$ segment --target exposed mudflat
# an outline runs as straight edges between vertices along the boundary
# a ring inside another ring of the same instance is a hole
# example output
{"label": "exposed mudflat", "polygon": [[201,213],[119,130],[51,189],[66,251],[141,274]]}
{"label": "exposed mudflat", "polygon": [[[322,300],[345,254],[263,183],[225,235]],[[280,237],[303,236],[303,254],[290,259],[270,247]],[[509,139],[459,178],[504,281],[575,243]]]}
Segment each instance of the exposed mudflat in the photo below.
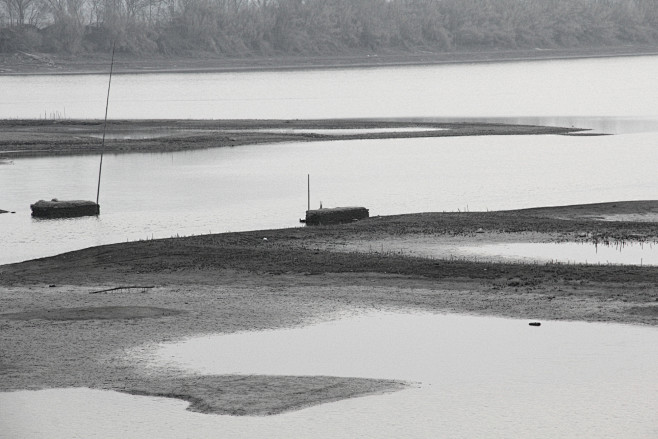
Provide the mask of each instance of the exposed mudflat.
{"label": "exposed mudflat", "polygon": [[521,318],[571,320],[658,325],[658,267],[477,262],[424,257],[421,252],[395,252],[394,243],[403,242],[411,248],[438,242],[454,245],[494,242],[601,241],[658,242],[658,223],[592,219],[620,215],[650,215],[658,209],[657,200],[499,212],[432,213],[373,218],[345,225],[233,233],[114,244],[0,267],[0,391],[60,387],[84,387],[180,398],[191,402],[190,409],[210,413],[257,415],[278,413],[328,401],[402,389],[410,383],[330,377],[189,376],[177,371],[148,371],[130,355],[135,349],[195,335],[291,327],[333,318],[339,314],[383,309],[470,313]]}
{"label": "exposed mudflat", "polygon": [[[146,152],[165,152],[271,143],[341,140],[496,135],[515,135],[568,134],[584,131],[580,129],[538,126],[477,123],[442,123],[360,119],[290,120],[113,120],[108,122],[106,141],[102,142],[103,120],[67,120],[0,120],[0,159],[37,156],[84,154]],[[363,132],[348,134],[314,133],[312,130],[363,130]],[[386,129],[386,132],[368,132],[374,129]]]}

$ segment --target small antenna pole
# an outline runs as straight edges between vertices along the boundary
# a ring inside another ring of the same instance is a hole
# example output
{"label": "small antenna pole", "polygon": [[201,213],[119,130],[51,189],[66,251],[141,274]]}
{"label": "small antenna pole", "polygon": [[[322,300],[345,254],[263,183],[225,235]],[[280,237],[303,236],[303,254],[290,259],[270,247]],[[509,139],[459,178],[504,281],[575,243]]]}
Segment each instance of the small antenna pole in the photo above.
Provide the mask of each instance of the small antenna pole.
{"label": "small antenna pole", "polygon": [[307,174],[307,210],[310,210],[310,174]]}
{"label": "small antenna pole", "polygon": [[116,41],[114,41],[112,51],[111,64],[106,101],[104,124],[102,140],[100,160],[98,180],[97,191],[96,204],[99,205],[99,197],[101,178],[104,148],[106,134],[109,99],[111,84],[112,75]]}

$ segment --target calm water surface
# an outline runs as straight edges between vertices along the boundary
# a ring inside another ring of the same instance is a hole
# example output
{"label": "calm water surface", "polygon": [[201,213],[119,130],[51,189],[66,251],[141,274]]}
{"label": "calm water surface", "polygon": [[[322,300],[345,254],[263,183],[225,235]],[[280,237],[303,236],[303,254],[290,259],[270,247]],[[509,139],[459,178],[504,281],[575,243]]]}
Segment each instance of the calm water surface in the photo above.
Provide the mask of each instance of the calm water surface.
{"label": "calm water surface", "polygon": [[[110,118],[199,118],[203,119],[236,118],[260,119],[275,118],[412,117],[488,117],[519,116],[657,117],[658,86],[655,79],[658,68],[658,56],[431,66],[272,72],[117,75],[113,77],[109,114]],[[107,88],[107,75],[77,75],[73,76],[0,76],[0,118],[38,118],[42,117],[103,118]]]}
{"label": "calm water surface", "polygon": [[[505,209],[550,205],[658,198],[658,176],[655,172],[658,138],[658,56],[643,57],[433,66],[276,72],[120,75],[113,82],[110,118],[283,118],[384,117],[447,120],[458,119],[579,126],[621,135],[610,137],[519,136],[338,142],[297,145],[268,145],[186,153],[105,156],[99,218],[49,221],[31,220],[28,205],[40,199],[95,199],[98,157],[69,157],[18,159],[11,165],[0,165],[0,209],[17,212],[0,216],[1,264],[112,242],[182,235],[295,226],[306,210],[306,174],[311,174],[312,206],[365,205],[372,215],[433,211]],[[75,76],[0,76],[0,118],[72,117],[103,117],[107,75],[79,75]]]}
{"label": "calm water surface", "polygon": [[578,264],[610,264],[633,265],[658,265],[658,246],[654,243],[637,243],[604,245],[600,244],[564,242],[565,243],[510,243],[460,247],[455,254],[460,256],[471,257],[475,256],[479,259],[502,259],[514,261],[529,262],[533,261]]}
{"label": "calm water surface", "polygon": [[363,205],[369,208],[371,216],[429,211],[486,210],[636,199],[658,199],[658,175],[655,171],[658,155],[655,133],[640,133],[599,137],[513,136],[345,141],[250,146],[168,154],[105,155],[99,216],[66,220],[39,220],[30,218],[29,204],[41,199],[95,199],[98,158],[92,156],[16,159],[13,165],[0,166],[1,208],[17,213],[0,215],[0,232],[4,239],[0,263],[8,263],[106,243],[186,235],[297,226],[306,209],[306,176],[311,175],[311,207]]}
{"label": "calm water surface", "polygon": [[217,437],[218,430],[225,437],[247,438],[260,437],[282,438],[297,437],[337,438],[352,437],[392,438],[407,437],[495,438],[514,437],[549,438],[655,438],[658,428],[655,410],[658,404],[658,330],[654,328],[607,324],[544,322],[540,328],[528,327],[528,321],[452,315],[375,313],[300,328],[202,337],[148,348],[140,360],[151,374],[161,367],[176,367],[183,373],[230,374],[320,375],[401,379],[416,383],[410,388],[396,393],[345,400],[272,417],[238,417],[196,414],[184,411],[185,402],[80,389],[15,392],[0,394],[0,403],[8,420],[5,430],[12,439],[32,433],[34,437],[126,437]]}

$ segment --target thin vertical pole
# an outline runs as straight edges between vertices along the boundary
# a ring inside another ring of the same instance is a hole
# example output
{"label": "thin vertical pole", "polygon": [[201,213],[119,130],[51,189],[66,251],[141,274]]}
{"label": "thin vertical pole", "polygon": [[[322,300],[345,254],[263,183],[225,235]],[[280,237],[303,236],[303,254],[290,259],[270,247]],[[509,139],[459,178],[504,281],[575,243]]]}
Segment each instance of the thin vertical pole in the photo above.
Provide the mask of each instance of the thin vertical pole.
{"label": "thin vertical pole", "polygon": [[307,174],[307,210],[310,210],[310,174]]}
{"label": "thin vertical pole", "polygon": [[113,68],[113,64],[115,52],[115,46],[116,42],[113,42],[113,47],[111,60],[111,64],[106,101],[104,124],[102,140],[99,170],[97,190],[96,204],[99,205],[99,197],[101,178],[103,158],[105,138],[106,136],[107,121],[111,83]]}

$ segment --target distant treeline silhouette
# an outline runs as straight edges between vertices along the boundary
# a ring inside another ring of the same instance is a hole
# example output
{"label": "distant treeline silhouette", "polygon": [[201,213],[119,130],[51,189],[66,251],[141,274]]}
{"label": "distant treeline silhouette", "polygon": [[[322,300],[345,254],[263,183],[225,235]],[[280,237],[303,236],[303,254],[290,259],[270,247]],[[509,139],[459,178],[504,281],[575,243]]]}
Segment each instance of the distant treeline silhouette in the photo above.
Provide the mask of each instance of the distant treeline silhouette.
{"label": "distant treeline silhouette", "polygon": [[390,50],[418,50],[447,51],[541,48],[571,48],[628,44],[658,44],[658,0],[0,0],[0,52],[31,51],[72,54],[107,52],[115,40],[117,51],[136,54],[189,55],[207,53],[230,56],[273,55],[325,55]]}

